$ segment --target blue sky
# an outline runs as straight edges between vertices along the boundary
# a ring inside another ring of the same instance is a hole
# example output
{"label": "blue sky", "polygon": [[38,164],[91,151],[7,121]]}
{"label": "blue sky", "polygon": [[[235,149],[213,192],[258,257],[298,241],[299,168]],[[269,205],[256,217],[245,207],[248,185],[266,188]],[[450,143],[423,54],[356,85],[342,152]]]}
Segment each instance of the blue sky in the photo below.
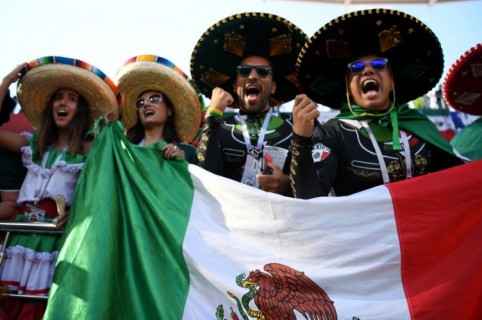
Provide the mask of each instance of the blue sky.
{"label": "blue sky", "polygon": [[[267,0],[139,0],[135,1],[121,0],[86,0],[82,1],[48,0],[40,1],[30,0],[0,1],[0,34],[2,41],[0,73],[2,77],[20,63],[44,56],[57,55],[81,59],[96,66],[113,79],[118,68],[130,57],[141,54],[156,54],[172,61],[188,74],[191,52],[198,39],[207,28],[216,22],[232,14],[249,11],[267,12],[279,15],[299,26],[309,37],[328,21],[348,12],[382,6],[347,6],[309,1]],[[482,1],[461,1],[431,5],[385,5],[384,8],[396,9],[413,15],[430,27],[439,38],[444,50],[445,62],[445,74],[450,66],[462,54],[471,47],[482,41]]]}

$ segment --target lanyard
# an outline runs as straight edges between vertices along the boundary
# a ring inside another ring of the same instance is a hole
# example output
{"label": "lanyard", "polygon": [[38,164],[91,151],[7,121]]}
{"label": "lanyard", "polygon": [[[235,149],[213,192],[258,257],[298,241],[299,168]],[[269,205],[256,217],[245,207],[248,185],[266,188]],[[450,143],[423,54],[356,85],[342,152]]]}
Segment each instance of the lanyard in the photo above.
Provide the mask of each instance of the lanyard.
{"label": "lanyard", "polygon": [[[51,151],[51,147],[47,152],[45,152],[42,158],[41,165],[41,169],[38,176],[37,177],[36,186],[34,196],[34,203],[37,204],[40,199],[42,199],[49,183],[52,175],[53,175],[53,172],[49,172],[46,182],[42,189],[42,183],[44,179],[43,174],[42,174],[44,170]],[[67,149],[67,147],[65,147],[58,156],[54,162],[54,163],[60,160],[63,155]]]}
{"label": "lanyard", "polygon": [[265,118],[262,126],[258,134],[258,140],[256,146],[253,146],[249,137],[249,133],[247,125],[243,117],[238,114],[235,118],[241,123],[244,140],[249,154],[258,159],[259,159],[263,144],[268,125],[272,114],[271,108]]}
{"label": "lanyard", "polygon": [[[362,126],[367,130],[369,136],[376,153],[382,174],[384,185],[390,182],[385,162],[377,141],[371,129],[366,121],[359,121]],[[405,131],[401,130],[403,149],[404,149],[406,166],[406,179],[412,178],[412,165],[411,161],[410,148],[408,138]]]}
{"label": "lanyard", "polygon": [[405,153],[406,171],[406,177],[407,179],[412,178],[412,169],[411,156],[410,147],[407,135],[405,131],[401,130],[400,129],[402,139],[403,149]]}

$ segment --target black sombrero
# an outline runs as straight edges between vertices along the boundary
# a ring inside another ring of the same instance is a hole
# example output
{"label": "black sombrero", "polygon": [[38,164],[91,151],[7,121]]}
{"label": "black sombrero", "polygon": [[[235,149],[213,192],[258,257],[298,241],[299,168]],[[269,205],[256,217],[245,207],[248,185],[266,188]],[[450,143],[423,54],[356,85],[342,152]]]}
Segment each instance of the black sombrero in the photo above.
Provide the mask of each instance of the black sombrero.
{"label": "black sombrero", "polygon": [[481,42],[464,53],[450,68],[445,78],[442,88],[444,98],[449,105],[455,109],[467,114],[476,115],[482,115],[482,44]]}
{"label": "black sombrero", "polygon": [[293,99],[298,92],[295,69],[295,64],[299,51],[307,39],[304,32],[288,20],[273,14],[253,12],[248,12],[229,16],[213,25],[205,31],[195,46],[191,58],[191,73],[193,80],[201,92],[210,99],[212,91],[215,87],[220,87],[234,95],[233,85],[236,75],[236,67],[245,57],[253,55],[264,57],[271,61],[274,71],[273,75],[277,85],[276,93],[272,97],[272,104],[277,105]]}
{"label": "black sombrero", "polygon": [[346,88],[345,77],[348,63],[363,55],[374,54],[387,58],[394,76],[395,90],[397,103],[406,103],[423,95],[432,89],[438,82],[442,75],[444,64],[442,48],[437,37],[426,25],[416,18],[400,11],[385,9],[372,9],[353,12],[339,17],[327,23],[312,36],[304,46],[301,51],[296,65],[301,86],[311,99],[321,104],[338,110],[346,99]]}

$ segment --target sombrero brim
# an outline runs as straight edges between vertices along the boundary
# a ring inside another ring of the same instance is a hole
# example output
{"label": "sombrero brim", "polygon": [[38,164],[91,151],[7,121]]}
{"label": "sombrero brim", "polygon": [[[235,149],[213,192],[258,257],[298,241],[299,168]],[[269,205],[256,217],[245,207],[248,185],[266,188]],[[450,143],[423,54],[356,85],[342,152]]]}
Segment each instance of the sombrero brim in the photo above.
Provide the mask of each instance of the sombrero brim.
{"label": "sombrero brim", "polygon": [[175,125],[177,134],[182,142],[188,143],[192,141],[196,135],[200,127],[201,119],[201,104],[199,95],[184,73],[170,61],[164,58],[152,55],[142,55],[130,58],[117,73],[116,82],[122,97],[121,107],[123,111],[121,121],[127,130],[136,124],[138,118],[135,106],[135,102],[141,93],[150,90],[158,91],[165,95],[172,102],[176,116],[176,120]]}
{"label": "sombrero brim", "polygon": [[17,88],[17,94],[20,105],[27,118],[34,128],[38,128],[40,124],[41,113],[46,107],[53,94],[60,89],[65,88],[72,89],[85,98],[89,106],[90,124],[93,124],[94,120],[103,115],[118,108],[117,97],[117,89],[112,80],[97,68],[81,60],[63,57],[53,56],[48,56],[34,60],[27,63],[27,71],[19,81]]}
{"label": "sombrero brim", "polygon": [[210,98],[214,87],[220,87],[234,96],[233,84],[236,77],[236,66],[246,57],[253,55],[264,57],[272,62],[277,89],[272,98],[272,104],[278,105],[284,102],[292,100],[298,92],[298,85],[295,70],[295,64],[299,51],[307,39],[305,33],[291,22],[281,17],[269,13],[248,12],[230,16],[216,23],[206,30],[195,46],[191,56],[191,74],[196,85],[203,94]]}
{"label": "sombrero brim", "polygon": [[347,64],[364,55],[375,54],[387,58],[394,76],[396,99],[398,103],[406,103],[423,95],[432,89],[437,83],[442,75],[444,65],[442,48],[437,37],[426,25],[414,17],[399,11],[384,9],[371,9],[358,11],[346,14],[327,23],[312,36],[301,50],[297,64],[299,79],[302,88],[314,101],[334,109],[339,109],[346,98],[346,88],[345,77],[347,69]]}
{"label": "sombrero brim", "polygon": [[445,78],[442,88],[444,98],[451,107],[464,113],[475,115],[482,115],[482,44],[481,42],[464,53],[450,68]]}

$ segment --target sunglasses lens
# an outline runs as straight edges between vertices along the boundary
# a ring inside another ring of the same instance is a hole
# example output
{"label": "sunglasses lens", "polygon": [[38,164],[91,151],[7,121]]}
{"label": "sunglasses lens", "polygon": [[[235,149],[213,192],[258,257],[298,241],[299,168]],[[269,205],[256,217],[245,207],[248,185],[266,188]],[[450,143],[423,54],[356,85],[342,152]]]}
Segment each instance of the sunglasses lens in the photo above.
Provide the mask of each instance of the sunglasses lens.
{"label": "sunglasses lens", "polygon": [[385,68],[387,64],[386,60],[384,59],[376,59],[371,61],[371,64],[374,69],[381,70]]}
{"label": "sunglasses lens", "polygon": [[248,77],[253,69],[255,69],[258,75],[263,78],[268,76],[272,71],[272,68],[268,66],[257,66],[243,65],[239,65],[241,66],[237,66],[237,72],[239,76],[244,77]]}
{"label": "sunglasses lens", "polygon": [[366,65],[365,62],[361,61],[357,61],[359,62],[354,62],[349,65],[350,69],[350,70],[353,74],[357,74],[362,72],[365,68]]}
{"label": "sunglasses lens", "polygon": [[150,97],[149,96],[149,101],[152,103],[158,103],[162,101],[162,96],[160,95],[154,95]]}
{"label": "sunglasses lens", "polygon": [[135,104],[138,109],[143,107],[144,106],[145,106],[146,101],[149,101],[151,103],[159,103],[161,102],[163,97],[159,94],[156,94],[151,96],[147,99],[145,99],[141,98],[136,100]]}
{"label": "sunglasses lens", "polygon": [[257,68],[256,66],[256,71],[260,77],[267,77],[271,72],[271,67],[265,66],[258,66]]}
{"label": "sunglasses lens", "polygon": [[144,103],[144,99],[138,99],[138,101],[137,99],[135,103],[136,107],[137,108],[141,108],[143,107],[145,102]]}
{"label": "sunglasses lens", "polygon": [[[348,64],[350,71],[354,74],[358,74],[364,71],[366,66],[367,62],[359,61],[355,62]],[[379,70],[383,70],[387,65],[387,60],[385,59],[375,59],[369,62],[373,69]]]}
{"label": "sunglasses lens", "polygon": [[251,72],[252,68],[253,69],[251,66],[243,65],[239,65],[241,66],[237,66],[238,75],[240,75],[242,77],[248,77]]}

